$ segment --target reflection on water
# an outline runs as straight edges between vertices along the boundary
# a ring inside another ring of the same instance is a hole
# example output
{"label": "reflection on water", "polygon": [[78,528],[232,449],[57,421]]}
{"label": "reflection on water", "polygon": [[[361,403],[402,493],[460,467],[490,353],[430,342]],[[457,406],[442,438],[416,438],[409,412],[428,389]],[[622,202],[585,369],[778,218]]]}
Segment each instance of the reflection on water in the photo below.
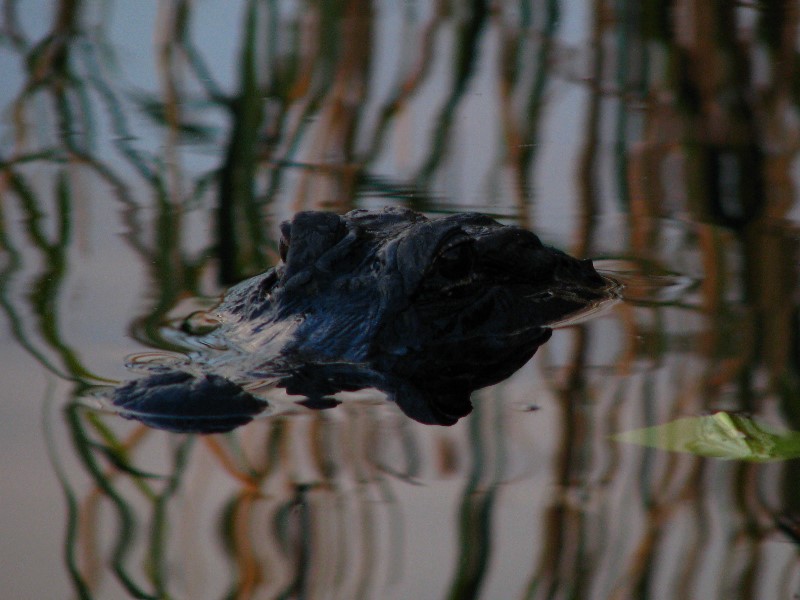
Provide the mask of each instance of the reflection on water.
{"label": "reflection on water", "polygon": [[[403,3],[302,4],[245,0],[217,5],[170,0],[151,5],[93,0],[10,2],[3,3],[0,56],[4,75],[0,177],[0,307],[3,313],[3,460],[16,485],[3,488],[4,576],[14,597],[118,597],[791,598],[800,588],[797,558],[798,462],[728,461],[615,442],[614,435],[711,415],[737,441],[724,415],[748,415],[759,431],[800,431],[800,319],[798,287],[798,12],[791,3]],[[125,378],[124,357],[136,350],[181,356],[200,349],[174,322],[212,308],[224,288],[279,262],[278,223],[301,209],[379,208],[387,204],[438,214],[477,210],[535,231],[549,244],[594,260],[626,285],[623,301],[601,316],[560,329],[511,379],[474,394],[474,412],[449,429],[418,425],[368,390],[356,391],[332,411],[294,405],[224,435],[199,436],[164,433],[92,407],[91,392]]]}

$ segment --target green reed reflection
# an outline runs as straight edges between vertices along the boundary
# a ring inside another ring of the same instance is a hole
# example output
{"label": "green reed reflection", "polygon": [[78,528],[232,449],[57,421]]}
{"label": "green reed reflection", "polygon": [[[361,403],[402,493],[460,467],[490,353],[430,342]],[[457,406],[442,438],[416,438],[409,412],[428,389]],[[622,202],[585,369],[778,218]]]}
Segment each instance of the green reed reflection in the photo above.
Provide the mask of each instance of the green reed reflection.
{"label": "green reed reflection", "polygon": [[[59,296],[67,268],[66,253],[69,246],[72,226],[71,211],[71,192],[66,179],[63,175],[56,180],[54,193],[56,226],[55,239],[49,240],[42,227],[43,213],[32,190],[20,176],[10,171],[9,186],[18,200],[26,223],[25,231],[29,246],[38,250],[46,267],[38,278],[30,284],[29,300],[31,311],[36,317],[37,323],[36,329],[43,345],[58,356],[64,368],[57,367],[41,350],[36,348],[13,304],[9,301],[4,302],[15,337],[26,348],[49,370],[61,377],[81,382],[87,379],[100,380],[85,368],[77,354],[63,339],[58,321]],[[11,257],[5,281],[11,280],[20,267],[21,252],[12,246],[9,236],[3,235],[2,245]]]}
{"label": "green reed reflection", "polygon": [[[534,598],[791,597],[798,585],[797,553],[784,533],[799,513],[798,461],[769,465],[726,463],[619,446],[609,436],[720,410],[766,415],[800,431],[800,249],[797,210],[800,13],[789,3],[589,3],[585,13],[566,3],[455,1],[388,6],[363,0],[346,3],[241,0],[212,28],[203,3],[167,0],[142,12],[149,21],[141,43],[153,83],[133,81],[114,4],[103,0],[63,0],[51,3],[50,24],[40,32],[22,16],[22,2],[3,2],[1,43],[16,66],[14,95],[3,100],[4,133],[0,155],[0,304],[13,341],[42,368],[73,386],[63,417],[48,420],[50,453],[66,498],[65,560],[77,597],[190,597],[193,574],[224,597],[376,597],[415,588],[418,544],[431,543],[438,553],[425,583],[448,598],[509,597]],[[563,347],[541,351],[526,388],[542,414],[513,412],[514,387],[485,393],[467,427],[446,432],[414,426],[377,403],[353,401],[326,413],[292,412],[227,435],[202,438],[167,436],[87,408],[84,392],[105,380],[98,350],[75,343],[70,311],[86,237],[119,230],[124,272],[144,274],[130,319],[120,325],[140,348],[187,351],[169,323],[277,260],[276,223],[294,211],[312,208],[346,209],[389,203],[435,212],[473,208],[527,225],[572,252],[625,265],[626,301],[613,315],[559,332]],[[524,543],[501,537],[496,521],[507,513],[536,530]],[[508,495],[531,478],[549,494],[526,505],[509,503]],[[529,438],[542,440],[523,475],[511,474]],[[218,60],[228,31],[235,32],[230,57]],[[431,487],[447,497],[446,509],[424,494]],[[83,219],[110,204],[115,218]],[[526,572],[503,570],[522,553]],[[61,430],[69,434],[69,449],[58,448]],[[433,542],[418,532],[439,528]]]}

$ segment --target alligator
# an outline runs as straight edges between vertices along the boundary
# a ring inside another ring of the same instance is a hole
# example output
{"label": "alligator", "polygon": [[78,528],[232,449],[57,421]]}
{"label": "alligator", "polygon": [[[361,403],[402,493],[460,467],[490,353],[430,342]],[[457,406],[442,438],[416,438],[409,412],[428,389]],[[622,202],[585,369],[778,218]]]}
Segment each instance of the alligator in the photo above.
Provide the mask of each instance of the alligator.
{"label": "alligator", "polygon": [[268,401],[250,393],[266,380],[290,393],[305,396],[309,406],[324,407],[336,391],[378,387],[408,414],[420,422],[450,425],[471,411],[470,393],[506,378],[522,366],[551,335],[553,326],[615,297],[617,284],[596,271],[590,259],[579,260],[543,244],[535,234],[520,227],[503,225],[483,214],[461,213],[430,219],[415,211],[395,207],[378,210],[355,210],[343,215],[315,211],[301,212],[280,225],[280,264],[231,288],[211,315],[217,324],[210,347],[223,349],[196,355],[184,366],[127,383],[116,390],[113,401],[134,417],[164,428],[207,431],[210,417],[220,412],[230,418],[214,426],[225,430],[247,420]]}

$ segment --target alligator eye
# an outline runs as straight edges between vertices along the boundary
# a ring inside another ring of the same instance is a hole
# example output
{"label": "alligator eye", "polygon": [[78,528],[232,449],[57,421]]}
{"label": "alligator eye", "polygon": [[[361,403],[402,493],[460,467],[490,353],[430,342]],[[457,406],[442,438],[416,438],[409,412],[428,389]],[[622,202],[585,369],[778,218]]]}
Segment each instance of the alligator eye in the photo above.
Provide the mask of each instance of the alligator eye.
{"label": "alligator eye", "polygon": [[474,263],[474,246],[470,243],[461,243],[444,250],[436,259],[436,268],[438,273],[443,277],[451,281],[458,281],[466,279],[472,274]]}
{"label": "alligator eye", "polygon": [[280,229],[279,253],[282,261],[286,264],[288,251],[291,241],[292,223],[289,221],[283,221],[280,225],[279,229]]}
{"label": "alligator eye", "polygon": [[282,261],[285,263],[287,259],[287,255],[289,247],[289,242],[287,238],[282,235],[279,242],[279,253]]}

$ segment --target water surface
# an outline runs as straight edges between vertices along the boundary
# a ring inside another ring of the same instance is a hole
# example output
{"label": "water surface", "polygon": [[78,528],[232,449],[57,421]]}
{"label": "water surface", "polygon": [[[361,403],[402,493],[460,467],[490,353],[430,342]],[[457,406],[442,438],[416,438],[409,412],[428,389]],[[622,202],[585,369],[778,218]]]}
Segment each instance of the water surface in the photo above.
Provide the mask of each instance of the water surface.
{"label": "water surface", "polygon": [[[771,4],[546,3],[304,3],[245,0],[224,3],[11,0],[3,4],[0,63],[4,77],[0,147],[0,453],[4,478],[0,499],[0,577],[9,598],[50,598],[792,598],[800,589],[798,464],[789,451],[767,453],[762,428],[785,440],[800,429],[800,371],[798,147],[797,12]],[[193,311],[209,308],[228,286],[277,262],[278,224],[298,210],[409,206],[432,215],[472,209],[533,230],[546,242],[597,264],[625,284],[624,301],[591,319],[563,327],[512,378],[475,394],[473,413],[450,428],[416,424],[378,393],[356,392],[328,411],[292,404],[225,435],[185,436],[150,429],[87,401],[95,389],[131,378],[130,356],[191,351],[175,325]],[[721,413],[714,421],[692,421],[730,452],[719,458],[616,440],[621,433]]]}

